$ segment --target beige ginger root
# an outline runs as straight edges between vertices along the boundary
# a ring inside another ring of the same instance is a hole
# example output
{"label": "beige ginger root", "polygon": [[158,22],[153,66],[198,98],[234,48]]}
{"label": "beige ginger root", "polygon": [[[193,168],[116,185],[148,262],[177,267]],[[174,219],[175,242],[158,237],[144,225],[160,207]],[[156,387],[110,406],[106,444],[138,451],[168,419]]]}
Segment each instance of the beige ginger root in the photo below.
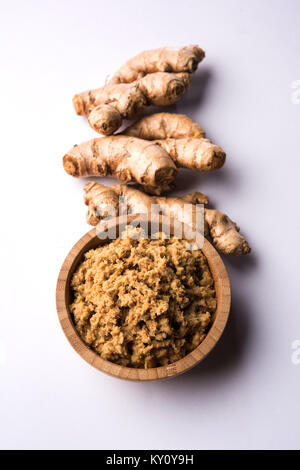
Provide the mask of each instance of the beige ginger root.
{"label": "beige ginger root", "polygon": [[[96,225],[102,219],[110,214],[111,208],[114,208],[117,217],[119,214],[120,202],[119,198],[122,196],[126,198],[127,207],[129,212],[133,214],[144,213],[151,214],[151,205],[156,204],[160,206],[162,214],[166,216],[172,217],[193,227],[195,219],[196,204],[208,204],[208,198],[204,194],[196,192],[188,194],[183,197],[160,197],[147,195],[135,188],[120,184],[108,187],[99,184],[95,182],[88,182],[85,186],[85,195],[84,199],[85,203],[88,207],[87,218],[87,222],[91,225]],[[226,215],[216,210],[204,208],[205,236],[210,236],[216,248],[226,255],[245,255],[249,253],[251,249],[245,238],[239,232],[239,227]],[[193,210],[189,212],[184,212],[184,219],[182,221],[184,205],[188,203],[192,204]]]}
{"label": "beige ginger root", "polygon": [[159,144],[163,149],[167,151],[175,163],[177,167],[182,167],[200,171],[208,171],[218,169],[222,167],[225,161],[226,155],[222,148],[211,143],[210,139],[205,139],[205,132],[196,122],[187,116],[182,114],[167,113],[163,112],[143,117],[134,124],[125,129],[122,134],[141,138],[153,141]]}
{"label": "beige ginger root", "polygon": [[211,143],[209,139],[186,138],[178,139],[171,139],[152,141],[162,147],[170,156],[178,168],[179,167],[199,171],[208,171],[220,169],[223,165],[226,159],[226,155],[222,148]]}
{"label": "beige ginger root", "polygon": [[196,70],[199,63],[205,57],[205,53],[198,45],[192,45],[178,48],[172,47],[166,47],[142,52],[129,60],[115,73],[109,83],[130,83],[145,76],[145,75],[157,72],[185,72],[192,73]]}
{"label": "beige ginger root", "polygon": [[119,135],[94,139],[75,146],[64,156],[63,161],[64,168],[67,173],[76,177],[101,176],[114,176],[122,182],[129,182],[134,181],[142,185],[146,192],[159,195],[173,188],[173,183],[179,166],[199,171],[208,171],[219,169],[224,163],[226,155],[223,150],[206,139],[189,138],[183,139],[172,139],[149,141],[127,136]]}
{"label": "beige ginger root", "polygon": [[205,132],[198,123],[186,115],[173,113],[162,112],[144,116],[135,123],[125,129],[122,134],[140,138],[147,140],[164,140],[169,138],[173,138],[177,139],[190,137],[197,138],[205,138]]}
{"label": "beige ginger root", "polygon": [[177,173],[177,169],[173,161],[165,150],[155,143],[133,137],[121,136],[112,136],[94,139],[75,146],[63,157],[63,163],[65,171],[69,174],[76,177],[83,176],[97,176],[101,177],[108,176],[114,176],[122,182],[129,182],[133,181],[139,183],[149,192],[164,191],[168,190],[172,184]]}
{"label": "beige ginger root", "polygon": [[148,105],[165,106],[175,103],[187,90],[191,83],[191,75],[188,73],[167,73],[159,72],[150,74],[135,82],[127,84],[108,84],[101,88],[86,91],[73,97],[73,104],[77,114],[89,116],[89,123],[96,132],[106,135],[112,135],[121,125],[123,119],[133,119],[142,113]]}
{"label": "beige ginger root", "polygon": [[205,131],[194,120],[184,114],[162,113],[157,113],[143,117],[133,125],[126,128],[122,134],[154,141],[161,146],[171,156],[177,167],[188,168],[192,170],[205,171],[216,170],[222,167],[225,161],[226,155],[223,149],[217,145],[214,145],[209,139],[205,139]]}

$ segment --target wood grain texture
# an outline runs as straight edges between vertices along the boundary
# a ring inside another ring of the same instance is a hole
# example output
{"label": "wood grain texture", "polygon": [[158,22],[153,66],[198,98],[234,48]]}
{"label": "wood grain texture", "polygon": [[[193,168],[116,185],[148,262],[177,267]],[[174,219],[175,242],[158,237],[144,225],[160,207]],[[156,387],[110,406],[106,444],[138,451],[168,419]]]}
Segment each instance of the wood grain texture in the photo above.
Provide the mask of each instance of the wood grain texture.
{"label": "wood grain texture", "polygon": [[[204,359],[214,347],[223,333],[229,315],[231,296],[229,279],[224,265],[219,255],[211,244],[205,238],[201,237],[202,244],[201,248],[207,259],[214,279],[217,299],[217,307],[211,328],[203,342],[194,350],[183,358],[170,365],[147,369],[129,368],[112,363],[103,359],[85,344],[78,334],[72,320],[69,308],[71,298],[70,281],[73,273],[87,251],[107,242],[98,238],[96,227],[84,235],[73,247],[67,256],[62,266],[58,277],[56,293],[56,303],[59,320],[63,330],[68,340],[77,353],[86,361],[97,369],[112,376],[133,381],[149,381],[160,380],[176,376],[190,369]],[[111,227],[116,226],[118,236],[122,232],[127,224],[137,217],[137,215],[126,217],[120,217],[105,224],[98,233],[102,233]],[[182,225],[184,230],[183,239],[188,231],[186,226]],[[139,219],[151,223],[142,214]],[[171,236],[173,228],[171,223]]]}

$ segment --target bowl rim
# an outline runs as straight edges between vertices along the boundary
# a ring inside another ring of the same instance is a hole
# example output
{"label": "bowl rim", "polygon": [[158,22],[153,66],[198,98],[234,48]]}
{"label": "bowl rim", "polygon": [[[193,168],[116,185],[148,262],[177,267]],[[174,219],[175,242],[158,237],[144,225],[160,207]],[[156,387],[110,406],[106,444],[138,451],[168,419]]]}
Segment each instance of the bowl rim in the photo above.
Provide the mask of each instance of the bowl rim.
{"label": "bowl rim", "polygon": [[[72,274],[86,251],[96,246],[95,243],[101,245],[101,241],[97,234],[100,230],[93,228],[80,238],[70,250],[61,267],[58,277],[56,289],[56,305],[59,321],[65,335],[74,350],[87,362],[95,368],[111,376],[132,381],[148,381],[161,380],[177,376],[197,365],[208,355],[218,342],[226,326],[230,310],[231,298],[230,281],[224,264],[219,254],[206,238],[202,237],[203,244],[201,249],[206,257],[214,279],[217,298],[217,307],[214,320],[204,340],[192,351],[181,359],[171,364],[147,369],[125,367],[105,360],[88,346],[84,342],[79,335],[72,320],[68,302],[70,290],[69,285]],[[120,230],[137,217],[140,221],[144,217],[136,214],[131,216],[122,216],[101,225],[101,230],[104,231],[112,227],[116,227]],[[184,230],[188,227],[184,224],[180,223]],[[149,222],[149,218],[143,219]]]}

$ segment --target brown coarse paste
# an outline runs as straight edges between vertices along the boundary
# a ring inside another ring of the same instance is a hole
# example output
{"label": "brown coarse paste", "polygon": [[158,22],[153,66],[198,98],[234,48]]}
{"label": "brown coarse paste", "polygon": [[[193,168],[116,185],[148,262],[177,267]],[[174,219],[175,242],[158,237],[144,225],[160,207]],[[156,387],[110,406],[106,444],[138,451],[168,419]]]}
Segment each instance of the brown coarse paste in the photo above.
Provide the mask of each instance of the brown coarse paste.
{"label": "brown coarse paste", "polygon": [[85,258],[72,277],[71,286],[73,290],[73,302],[70,306],[76,328],[81,338],[104,359],[125,366],[139,368],[150,368],[172,363],[180,359],[193,350],[203,341],[209,329],[213,315],[216,309],[216,295],[213,278],[202,250],[187,250],[185,241],[176,238],[152,240],[140,238],[134,240],[128,236],[124,238],[119,238],[105,245],[89,251],[85,254]]}

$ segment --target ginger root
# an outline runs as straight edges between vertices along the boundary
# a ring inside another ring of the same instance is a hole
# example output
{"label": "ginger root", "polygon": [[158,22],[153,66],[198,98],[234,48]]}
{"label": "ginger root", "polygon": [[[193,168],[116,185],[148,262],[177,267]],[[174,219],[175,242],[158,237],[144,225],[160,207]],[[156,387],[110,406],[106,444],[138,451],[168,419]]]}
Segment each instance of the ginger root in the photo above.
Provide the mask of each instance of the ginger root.
{"label": "ginger root", "polygon": [[141,138],[153,141],[158,144],[167,151],[175,163],[177,167],[182,167],[200,171],[208,171],[218,169],[222,167],[226,159],[226,155],[222,148],[211,143],[210,139],[205,139],[205,132],[196,122],[187,116],[182,114],[164,113],[155,113],[155,114],[144,117],[124,130],[122,134]]}
{"label": "ginger root", "polygon": [[162,147],[170,156],[178,168],[179,167],[199,171],[208,171],[220,169],[223,165],[226,159],[226,155],[222,148],[211,143],[209,139],[186,138],[178,139],[171,139],[152,141]]}
{"label": "ginger root", "polygon": [[195,71],[199,63],[205,56],[204,51],[197,46],[193,45],[179,48],[162,48],[143,52],[126,62],[111,79],[108,84],[100,88],[83,92],[73,97],[73,104],[77,114],[89,116],[89,123],[96,132],[106,135],[112,135],[121,125],[123,119],[132,119],[138,116],[148,105],[165,106],[175,103],[187,90],[191,83],[191,73]]}
{"label": "ginger root", "polygon": [[123,119],[133,119],[142,113],[148,105],[165,106],[175,103],[187,90],[191,83],[191,75],[188,73],[169,73],[157,72],[146,76],[132,83],[110,84],[98,89],[90,90],[77,94],[73,98],[73,104],[77,114],[89,116],[89,123],[96,132],[106,135],[112,135],[121,125]]}
{"label": "ginger root", "polygon": [[[131,214],[146,213],[151,214],[151,207],[153,203],[159,206],[163,215],[170,216],[191,226],[194,227],[196,204],[208,204],[208,198],[204,194],[196,192],[180,197],[160,197],[147,195],[135,188],[120,184],[108,187],[94,182],[87,182],[84,188],[85,192],[84,202],[88,206],[87,221],[90,225],[97,225],[98,222],[109,215],[109,208],[114,208],[116,216],[119,216],[120,198],[125,196],[128,210]],[[251,249],[245,238],[239,232],[239,227],[226,215],[216,210],[204,208],[204,215],[205,236],[210,236],[214,244],[218,250],[227,255],[245,255],[249,253]],[[193,210],[184,212],[184,219],[182,221],[184,205],[188,203],[192,204]]]}
{"label": "ginger root", "polygon": [[112,136],[94,139],[75,146],[63,157],[63,165],[66,172],[71,175],[76,177],[83,176],[114,176],[122,182],[130,182],[134,181],[144,186],[145,190],[149,192],[164,191],[170,189],[176,175],[177,169],[174,163],[166,151],[161,147],[155,143],[133,137],[121,136]]}
{"label": "ginger root", "polygon": [[153,50],[144,51],[127,61],[113,76],[110,81],[110,83],[130,83],[145,76],[145,75],[157,72],[186,72],[191,73],[195,71],[200,61],[202,61],[205,56],[205,52],[197,45],[192,45],[178,48],[172,47],[165,47]]}
{"label": "ginger root", "polygon": [[169,138],[173,138],[177,139],[190,137],[197,138],[205,138],[205,132],[198,123],[186,115],[172,113],[162,112],[149,115],[143,117],[133,124],[125,129],[122,134],[148,140],[164,140]]}
{"label": "ginger root", "polygon": [[75,146],[62,158],[65,171],[72,176],[79,177],[97,176],[101,177],[108,176],[113,176],[122,182],[136,182],[142,186],[145,192],[159,195],[172,189],[177,172],[177,168],[183,167],[199,171],[208,171],[219,169],[225,162],[226,154],[220,147],[213,144],[207,139],[201,138],[189,138],[149,141],[129,136],[119,135],[94,139]]}

